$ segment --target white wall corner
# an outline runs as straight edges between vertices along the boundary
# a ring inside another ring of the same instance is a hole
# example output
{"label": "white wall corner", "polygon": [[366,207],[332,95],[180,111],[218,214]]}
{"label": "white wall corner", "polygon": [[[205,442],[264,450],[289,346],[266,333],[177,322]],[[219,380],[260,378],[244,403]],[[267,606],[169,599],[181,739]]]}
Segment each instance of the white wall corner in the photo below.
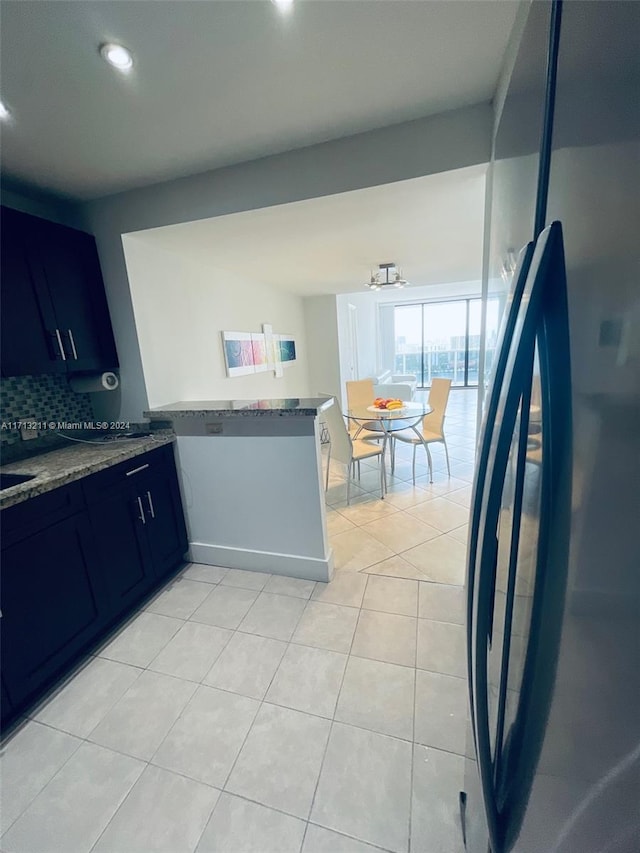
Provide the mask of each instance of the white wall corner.
{"label": "white wall corner", "polygon": [[518,52],[533,0],[519,0],[519,5],[507,46],[492,103],[493,109],[492,154],[496,135],[516,61]]}

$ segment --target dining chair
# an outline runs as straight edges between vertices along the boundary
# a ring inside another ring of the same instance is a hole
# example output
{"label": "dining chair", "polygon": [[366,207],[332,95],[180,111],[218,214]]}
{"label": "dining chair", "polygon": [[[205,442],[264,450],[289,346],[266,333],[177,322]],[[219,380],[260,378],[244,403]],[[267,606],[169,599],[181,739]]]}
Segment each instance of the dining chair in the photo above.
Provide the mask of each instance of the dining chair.
{"label": "dining chair", "polygon": [[430,482],[433,482],[433,467],[429,444],[436,442],[442,442],[444,446],[449,478],[451,475],[447,444],[443,428],[446,408],[450,392],[451,380],[440,378],[433,378],[427,402],[433,410],[424,417],[420,428],[403,430],[393,434],[391,447],[392,467],[394,466],[396,440],[408,443],[413,445],[412,473],[415,486],[415,473],[416,447],[421,444],[425,447],[429,466]]}
{"label": "dining chair", "polygon": [[361,380],[346,381],[347,403],[349,409],[372,405],[375,396],[374,391],[374,383],[372,379],[365,379]]}
{"label": "dining chair", "polygon": [[[373,404],[375,398],[373,378],[362,380],[351,380],[346,382],[347,403],[348,409],[365,408]],[[379,441],[384,439],[384,432],[380,426],[374,422],[363,423],[355,422],[349,424],[348,430],[352,439],[371,440]]]}
{"label": "dining chair", "polygon": [[347,505],[350,505],[350,486],[355,463],[363,459],[378,457],[380,464],[380,496],[383,500],[386,489],[386,473],[384,463],[384,456],[386,441],[381,445],[371,443],[362,439],[354,439],[350,436],[344,421],[343,416],[336,398],[332,398],[334,403],[321,413],[329,431],[330,441],[328,454],[325,487],[325,491],[328,491],[330,464],[332,458],[340,462],[346,466],[347,482]]}

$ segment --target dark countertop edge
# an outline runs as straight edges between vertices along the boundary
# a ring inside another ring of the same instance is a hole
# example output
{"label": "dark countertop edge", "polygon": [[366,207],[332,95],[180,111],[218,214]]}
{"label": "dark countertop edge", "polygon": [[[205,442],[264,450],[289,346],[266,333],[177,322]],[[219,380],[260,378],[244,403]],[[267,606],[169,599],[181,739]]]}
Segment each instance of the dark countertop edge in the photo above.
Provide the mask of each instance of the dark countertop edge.
{"label": "dark countertop edge", "polygon": [[[69,468],[53,475],[37,475],[34,479],[0,491],[0,510],[5,509],[68,484],[159,447],[175,442],[175,434],[166,434],[130,440],[132,444],[118,443],[95,443],[98,448],[111,451],[107,457],[98,458],[94,463],[89,463],[85,460],[79,463],[70,463]],[[30,459],[26,458],[0,467],[2,473],[28,473]],[[51,454],[72,453],[74,447],[52,449]],[[40,465],[50,454],[46,453],[31,458],[38,461]],[[111,454],[113,450],[117,447],[118,452]]]}
{"label": "dark countertop edge", "polygon": [[168,420],[179,418],[232,417],[312,417],[325,410],[331,403],[332,398],[318,398],[318,404],[299,408],[289,408],[285,406],[270,408],[210,408],[204,409],[190,408],[188,403],[174,405],[184,405],[184,408],[176,409],[164,409],[160,408],[148,410],[143,413],[145,418]]}

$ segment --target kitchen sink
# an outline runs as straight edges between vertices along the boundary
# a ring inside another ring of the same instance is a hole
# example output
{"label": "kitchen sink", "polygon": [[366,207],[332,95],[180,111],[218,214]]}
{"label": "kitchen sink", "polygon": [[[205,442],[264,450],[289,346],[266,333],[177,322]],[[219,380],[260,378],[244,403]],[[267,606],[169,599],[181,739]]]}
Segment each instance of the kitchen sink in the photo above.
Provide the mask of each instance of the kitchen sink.
{"label": "kitchen sink", "polygon": [[0,473],[0,491],[20,484],[26,482],[35,478],[36,475],[6,473]]}

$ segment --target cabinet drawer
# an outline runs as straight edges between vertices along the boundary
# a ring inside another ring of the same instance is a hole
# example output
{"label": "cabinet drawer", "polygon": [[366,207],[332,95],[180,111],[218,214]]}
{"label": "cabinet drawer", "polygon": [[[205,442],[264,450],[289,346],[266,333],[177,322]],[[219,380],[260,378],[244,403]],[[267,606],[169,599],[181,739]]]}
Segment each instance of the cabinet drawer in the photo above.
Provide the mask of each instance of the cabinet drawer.
{"label": "cabinet drawer", "polygon": [[21,503],[5,509],[0,512],[0,523],[2,530],[2,549],[8,547],[82,510],[85,506],[85,501],[80,482],[77,482],[58,488],[39,496],[26,500]]}
{"label": "cabinet drawer", "polygon": [[82,482],[85,495],[88,504],[102,499],[112,490],[119,487],[124,481],[134,482],[138,476],[149,472],[164,461],[165,445],[163,447],[149,451],[87,477]]}

